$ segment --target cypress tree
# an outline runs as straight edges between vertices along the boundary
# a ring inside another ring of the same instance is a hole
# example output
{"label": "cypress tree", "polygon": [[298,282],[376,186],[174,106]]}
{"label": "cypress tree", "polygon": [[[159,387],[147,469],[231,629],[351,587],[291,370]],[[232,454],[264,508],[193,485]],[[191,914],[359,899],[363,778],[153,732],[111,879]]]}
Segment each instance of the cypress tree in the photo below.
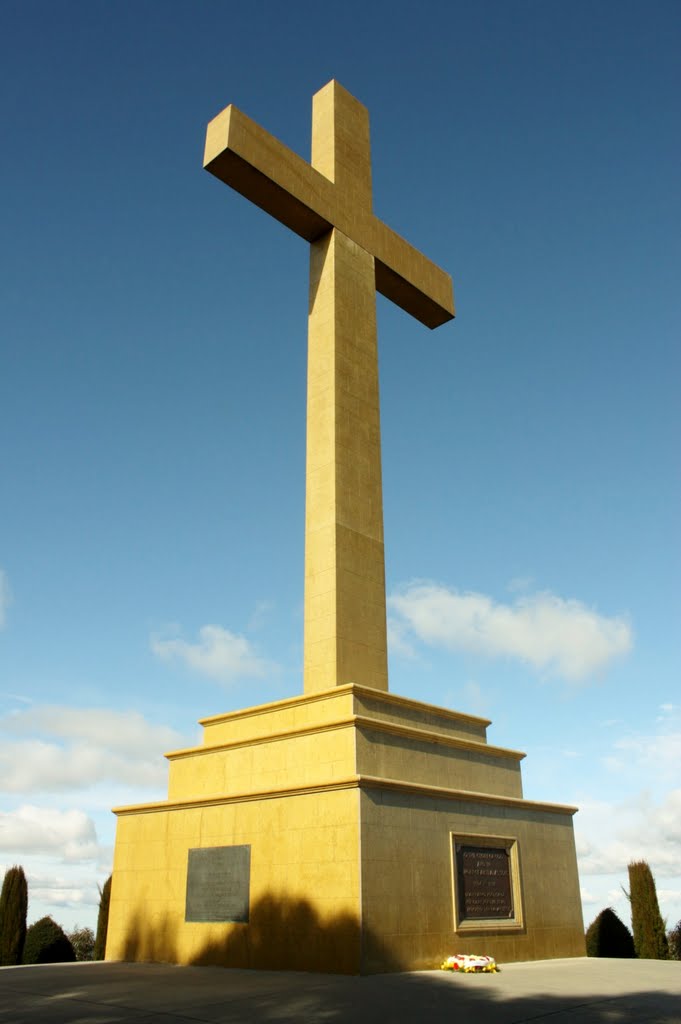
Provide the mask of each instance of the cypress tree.
{"label": "cypress tree", "polygon": [[28,901],[28,894],[26,878],[22,867],[15,865],[6,871],[0,896],[0,966],[9,966],[21,964],[26,934],[26,924]]}
{"label": "cypress tree", "polygon": [[590,925],[586,933],[586,945],[587,955],[591,957],[636,958],[632,935],[629,930],[611,908],[605,908]]}
{"label": "cypress tree", "polygon": [[644,861],[630,863],[628,867],[632,921],[634,944],[637,957],[648,959],[668,959],[668,946],[664,922],[660,913],[654,880],[648,864]]}
{"label": "cypress tree", "polygon": [[110,896],[112,876],[109,876],[100,892],[100,898],[96,936],[93,955],[93,960],[102,960],[105,958],[109,913]]}

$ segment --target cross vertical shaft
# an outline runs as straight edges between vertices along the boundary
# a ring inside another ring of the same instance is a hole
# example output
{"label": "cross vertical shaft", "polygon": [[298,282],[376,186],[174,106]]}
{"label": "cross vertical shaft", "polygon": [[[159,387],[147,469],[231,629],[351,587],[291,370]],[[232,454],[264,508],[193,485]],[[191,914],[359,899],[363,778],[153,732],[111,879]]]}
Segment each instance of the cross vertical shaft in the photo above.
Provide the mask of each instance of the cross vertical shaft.
{"label": "cross vertical shaft", "polygon": [[351,683],[388,690],[385,585],[375,293],[376,289],[431,329],[454,318],[452,279],[373,214],[369,125],[367,109],[333,80],[313,97],[312,161],[307,163],[236,108],[229,105],[208,124],[204,160],[206,169],[311,243],[310,271],[305,566],[304,691],[309,693]]}
{"label": "cross vertical shaft", "polygon": [[[387,691],[388,687],[379,402],[374,257],[335,227],[311,244],[308,361],[305,576],[304,689],[307,693],[353,682]],[[316,95],[313,102],[312,165],[352,197],[355,207],[371,211],[371,181],[368,113],[362,105],[334,81]]]}

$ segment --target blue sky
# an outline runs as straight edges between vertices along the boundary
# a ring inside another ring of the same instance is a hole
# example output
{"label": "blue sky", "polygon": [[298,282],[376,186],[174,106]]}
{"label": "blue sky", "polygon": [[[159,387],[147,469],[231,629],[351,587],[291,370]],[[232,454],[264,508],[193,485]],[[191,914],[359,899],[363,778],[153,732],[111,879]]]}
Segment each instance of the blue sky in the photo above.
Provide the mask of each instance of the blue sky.
{"label": "blue sky", "polygon": [[51,912],[64,926],[96,920],[97,888],[110,870],[115,825],[109,807],[165,795],[165,751],[194,742],[200,717],[301,692],[307,245],[201,169],[205,124],[231,101],[305,158],[309,155],[311,95],[334,76],[371,110],[375,212],[454,277],[458,319],[432,333],[378,296],[391,689],[398,694],[491,717],[490,743],[525,750],[525,796],[580,805],[576,826],[586,924],[607,904],[630,920],[621,888],[630,859],[648,859],[670,927],[681,917],[681,756],[679,482],[679,145],[681,9],[676,3],[315,3],[4,2],[0,15],[2,217],[0,231],[0,867],[22,862],[30,878],[30,920]]}

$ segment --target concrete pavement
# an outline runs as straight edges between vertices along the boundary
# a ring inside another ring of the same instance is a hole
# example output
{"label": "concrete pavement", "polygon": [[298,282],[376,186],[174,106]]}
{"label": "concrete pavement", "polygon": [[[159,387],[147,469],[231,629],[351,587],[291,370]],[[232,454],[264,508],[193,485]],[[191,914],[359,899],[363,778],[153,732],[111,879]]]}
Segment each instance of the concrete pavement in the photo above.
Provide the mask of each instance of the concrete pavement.
{"label": "concrete pavement", "polygon": [[496,975],[454,975],[440,971],[355,977],[150,964],[93,963],[0,968],[0,1024],[243,1024],[298,1022],[302,1024],[407,1024],[450,1022],[454,1024],[520,1024],[528,1021],[555,1024],[637,1024],[681,1024],[681,962],[585,959],[508,964]]}

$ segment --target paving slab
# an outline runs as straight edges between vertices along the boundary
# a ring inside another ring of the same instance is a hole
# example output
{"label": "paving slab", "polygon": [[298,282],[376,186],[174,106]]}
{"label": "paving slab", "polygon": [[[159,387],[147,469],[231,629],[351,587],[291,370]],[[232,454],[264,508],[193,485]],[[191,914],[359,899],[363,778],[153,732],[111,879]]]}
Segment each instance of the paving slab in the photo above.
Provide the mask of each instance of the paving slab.
{"label": "paving slab", "polygon": [[544,1022],[551,1024],[681,1024],[681,962],[595,959],[583,958],[504,965],[499,973],[459,975],[436,971],[354,977],[286,972],[254,971],[158,964],[92,963],[0,968],[0,1024],[234,1024],[268,1024],[272,1022],[298,1022],[302,1024],[408,1024],[450,1022],[454,1024],[517,1024]]}

